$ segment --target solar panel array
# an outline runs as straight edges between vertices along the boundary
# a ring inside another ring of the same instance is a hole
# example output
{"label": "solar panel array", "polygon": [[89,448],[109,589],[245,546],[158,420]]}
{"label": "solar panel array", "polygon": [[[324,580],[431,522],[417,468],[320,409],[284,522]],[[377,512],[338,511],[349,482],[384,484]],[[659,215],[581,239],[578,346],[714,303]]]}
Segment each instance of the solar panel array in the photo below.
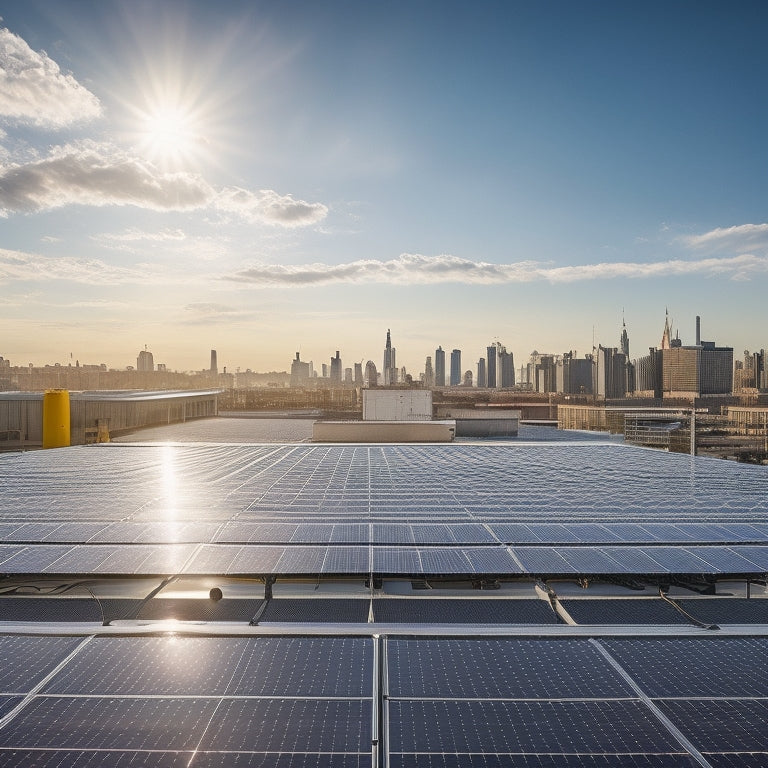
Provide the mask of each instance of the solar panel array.
{"label": "solar panel array", "polygon": [[119,765],[118,758],[131,765],[179,765],[168,753],[177,750],[185,765],[259,764],[310,765],[371,765],[374,739],[374,660],[372,638],[284,638],[162,637],[0,638],[0,650],[23,674],[0,672],[0,764],[9,765],[26,753],[35,758],[24,765]]}
{"label": "solar panel array", "polygon": [[[752,766],[768,764],[768,705],[766,694],[768,638],[672,639],[655,637],[604,640],[572,639],[387,639],[386,644],[387,674],[385,703],[390,766],[667,766]],[[702,668],[717,670],[704,682]]]}
{"label": "solar panel array", "polygon": [[758,574],[768,571],[768,480],[765,470],[612,444],[539,444],[524,445],[368,446],[268,445],[105,445],[0,456],[0,572],[9,573],[164,575],[168,574],[277,575],[335,574],[426,575],[483,575],[664,574],[671,573]]}

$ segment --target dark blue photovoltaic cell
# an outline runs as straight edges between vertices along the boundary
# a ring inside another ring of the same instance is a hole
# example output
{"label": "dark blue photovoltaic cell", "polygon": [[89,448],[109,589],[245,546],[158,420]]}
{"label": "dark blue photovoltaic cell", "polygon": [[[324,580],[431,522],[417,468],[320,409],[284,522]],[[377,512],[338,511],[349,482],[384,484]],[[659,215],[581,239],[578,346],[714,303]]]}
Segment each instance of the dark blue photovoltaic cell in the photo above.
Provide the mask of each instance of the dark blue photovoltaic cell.
{"label": "dark blue photovoltaic cell", "polygon": [[358,598],[349,599],[339,598],[295,599],[279,598],[268,601],[265,609],[258,619],[258,624],[293,622],[306,623],[367,623],[370,607],[370,600]]}
{"label": "dark blue photovoltaic cell", "polygon": [[[549,755],[545,754],[506,754],[502,755],[490,754],[421,754],[390,754],[390,768],[700,768],[700,764],[689,755],[679,754],[616,754],[612,755],[564,754]],[[765,768],[763,763],[758,768]]]}
{"label": "dark blue photovoltaic cell", "polygon": [[7,714],[23,700],[23,697],[19,696],[0,695],[0,719]]}
{"label": "dark blue photovoltaic cell", "polygon": [[321,571],[325,573],[355,574],[370,573],[370,547],[352,546],[332,546],[327,548]]}
{"label": "dark blue photovoltaic cell", "polygon": [[421,561],[421,572],[428,575],[447,574],[466,574],[471,573],[470,563],[464,556],[461,550],[457,549],[439,548],[419,548],[419,554]]}
{"label": "dark blue photovoltaic cell", "polygon": [[571,599],[560,599],[560,605],[577,624],[591,625],[632,624],[642,625],[655,624],[668,624],[689,625],[690,623],[683,614],[672,605],[660,598],[636,598],[596,599],[575,598]]}
{"label": "dark blue photovoltaic cell", "polygon": [[470,564],[471,574],[496,574],[500,575],[522,573],[522,569],[511,555],[508,549],[499,547],[477,547],[462,549],[462,553]]}
{"label": "dark blue photovoltaic cell", "polygon": [[187,750],[194,749],[205,731],[217,706],[217,699],[183,699],[55,698],[39,697],[32,701],[0,731],[0,746],[18,748],[95,749]]}
{"label": "dark blue photovoltaic cell", "polygon": [[600,548],[589,546],[582,547],[560,548],[554,550],[569,563],[577,573],[605,573],[626,572],[626,568],[620,560],[612,558],[608,553],[613,550],[608,549],[604,550]]}
{"label": "dark blue photovoltaic cell", "polygon": [[603,639],[601,643],[650,697],[736,697],[740,698],[768,696],[768,637],[724,638],[641,638]]}
{"label": "dark blue photovoltaic cell", "polygon": [[657,705],[695,746],[701,751],[732,751],[736,752],[765,751],[768,740],[768,700],[657,700]]}
{"label": "dark blue photovoltaic cell", "polygon": [[713,768],[765,768],[768,764],[768,748],[764,751],[745,753],[730,753],[726,754],[704,753],[705,758],[709,761]]}
{"label": "dark blue photovoltaic cell", "polygon": [[370,701],[326,700],[235,699],[222,701],[200,744],[202,750],[276,752],[362,752],[371,747],[372,706]]}
{"label": "dark blue photovoltaic cell", "polygon": [[416,574],[421,573],[421,562],[417,551],[412,548],[378,547],[372,547],[373,559],[373,569],[374,573],[393,574]]}
{"label": "dark blue photovoltaic cell", "polygon": [[375,598],[373,602],[374,618],[375,622],[418,624],[428,623],[441,624],[556,624],[559,620],[547,601],[532,599],[491,599],[473,598],[467,599],[423,598]]}
{"label": "dark blue photovoltaic cell", "polygon": [[320,754],[306,753],[281,754],[273,753],[239,753],[197,752],[191,768],[246,768],[372,768],[372,758],[370,748],[367,754],[335,753],[324,753]]}
{"label": "dark blue photovoltaic cell", "polygon": [[672,752],[679,751],[679,746],[673,737],[662,728],[646,706],[636,701],[531,702],[513,701],[399,701],[391,699],[389,703],[390,751],[395,752],[450,752],[535,753]]}
{"label": "dark blue photovoltaic cell", "polygon": [[525,572],[533,574],[573,574],[579,572],[551,547],[515,547],[511,551],[523,567]]}
{"label": "dark blue photovoltaic cell", "polygon": [[0,636],[0,694],[27,693],[36,685],[75,649],[82,642],[82,638],[73,638],[12,635],[14,636]]}
{"label": "dark blue photovoltaic cell", "polygon": [[216,638],[195,637],[107,637],[91,640],[44,689],[45,694],[78,694],[147,696],[151,695],[340,696],[368,696],[372,689],[372,640],[363,638],[327,637],[305,638],[293,637]]}
{"label": "dark blue photovoltaic cell", "polygon": [[389,692],[390,697],[443,698],[508,698],[531,699],[577,698],[616,698],[633,696],[633,691],[588,640],[488,639],[440,639],[396,640],[387,641]]}
{"label": "dark blue photovoltaic cell", "polygon": [[[194,752],[173,752],[151,751],[144,752],[130,751],[123,752],[111,750],[91,751],[0,749],[0,765],[19,766],[26,768],[187,768]],[[218,755],[220,761],[222,756]]]}
{"label": "dark blue photovoltaic cell", "polygon": [[768,599],[756,598],[706,597],[708,598],[686,599],[676,598],[676,602],[687,612],[703,623],[720,625],[729,624],[768,624]]}
{"label": "dark blue photovoltaic cell", "polygon": [[704,546],[686,546],[685,550],[704,561],[708,566],[708,572],[717,573],[754,573],[759,570],[756,564],[738,554],[738,549],[734,547]]}

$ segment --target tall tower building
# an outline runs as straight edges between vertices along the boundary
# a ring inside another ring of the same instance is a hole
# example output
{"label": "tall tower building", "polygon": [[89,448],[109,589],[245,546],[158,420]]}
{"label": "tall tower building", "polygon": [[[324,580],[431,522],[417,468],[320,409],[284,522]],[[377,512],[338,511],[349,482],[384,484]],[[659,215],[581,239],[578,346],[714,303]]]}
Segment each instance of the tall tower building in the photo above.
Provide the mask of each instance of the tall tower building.
{"label": "tall tower building", "polygon": [[331,358],[330,363],[330,378],[331,382],[341,384],[342,382],[342,363],[339,352],[337,349],[335,357]]}
{"label": "tall tower building", "polygon": [[497,347],[495,343],[487,347],[486,387],[493,388],[497,387]]}
{"label": "tall tower building", "polygon": [[210,350],[210,373],[214,376],[218,375],[217,354],[216,350]]}
{"label": "tall tower building", "polygon": [[398,374],[396,364],[396,351],[391,342],[391,338],[390,329],[387,329],[386,342],[384,353],[383,370],[384,385],[389,385],[396,384],[398,380]]}
{"label": "tall tower building", "polygon": [[154,370],[153,354],[147,350],[146,345],[143,351],[142,349],[137,358],[137,371],[144,372],[150,372]]}
{"label": "tall tower building", "polygon": [[434,385],[437,387],[444,387],[446,383],[445,378],[445,352],[440,345],[435,351],[435,381]]}
{"label": "tall tower building", "polygon": [[425,388],[430,388],[434,387],[435,383],[435,376],[434,371],[432,365],[432,361],[431,356],[427,356],[425,363],[424,379],[423,382]]}
{"label": "tall tower building", "polygon": [[450,364],[450,386],[458,386],[462,383],[461,360],[461,350],[455,349],[451,351]]}
{"label": "tall tower building", "polygon": [[484,358],[480,358],[478,362],[477,373],[477,388],[483,388],[487,387],[487,382],[486,361]]}
{"label": "tall tower building", "polygon": [[671,328],[670,328],[668,311],[667,309],[665,319],[665,324],[661,342],[660,350],[666,350],[671,349],[672,345],[671,340]]}
{"label": "tall tower building", "polygon": [[620,349],[627,359],[629,359],[629,340],[625,322],[623,319],[622,326],[622,331],[620,339]]}

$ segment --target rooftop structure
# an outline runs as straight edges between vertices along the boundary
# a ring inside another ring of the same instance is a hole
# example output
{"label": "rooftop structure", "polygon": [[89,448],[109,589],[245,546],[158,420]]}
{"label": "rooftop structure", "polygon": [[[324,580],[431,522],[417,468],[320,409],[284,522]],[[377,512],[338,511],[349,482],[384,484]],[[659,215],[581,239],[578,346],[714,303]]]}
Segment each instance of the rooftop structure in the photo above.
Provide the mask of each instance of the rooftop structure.
{"label": "rooftop structure", "polygon": [[706,767],[765,765],[768,755],[768,593],[767,470],[591,440],[575,442],[531,441],[434,445],[211,444],[96,445],[0,456],[0,659],[0,764],[45,766],[379,766]]}

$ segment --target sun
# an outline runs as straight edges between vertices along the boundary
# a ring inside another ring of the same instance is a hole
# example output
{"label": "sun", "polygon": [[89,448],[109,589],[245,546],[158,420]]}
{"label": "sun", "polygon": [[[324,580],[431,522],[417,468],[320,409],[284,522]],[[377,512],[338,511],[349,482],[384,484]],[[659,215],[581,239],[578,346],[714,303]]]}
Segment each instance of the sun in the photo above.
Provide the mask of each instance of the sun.
{"label": "sun", "polygon": [[200,150],[203,140],[199,130],[199,121],[191,110],[173,105],[165,105],[153,108],[142,115],[139,132],[141,148],[151,159],[159,164],[172,166],[179,165],[191,159]]}

